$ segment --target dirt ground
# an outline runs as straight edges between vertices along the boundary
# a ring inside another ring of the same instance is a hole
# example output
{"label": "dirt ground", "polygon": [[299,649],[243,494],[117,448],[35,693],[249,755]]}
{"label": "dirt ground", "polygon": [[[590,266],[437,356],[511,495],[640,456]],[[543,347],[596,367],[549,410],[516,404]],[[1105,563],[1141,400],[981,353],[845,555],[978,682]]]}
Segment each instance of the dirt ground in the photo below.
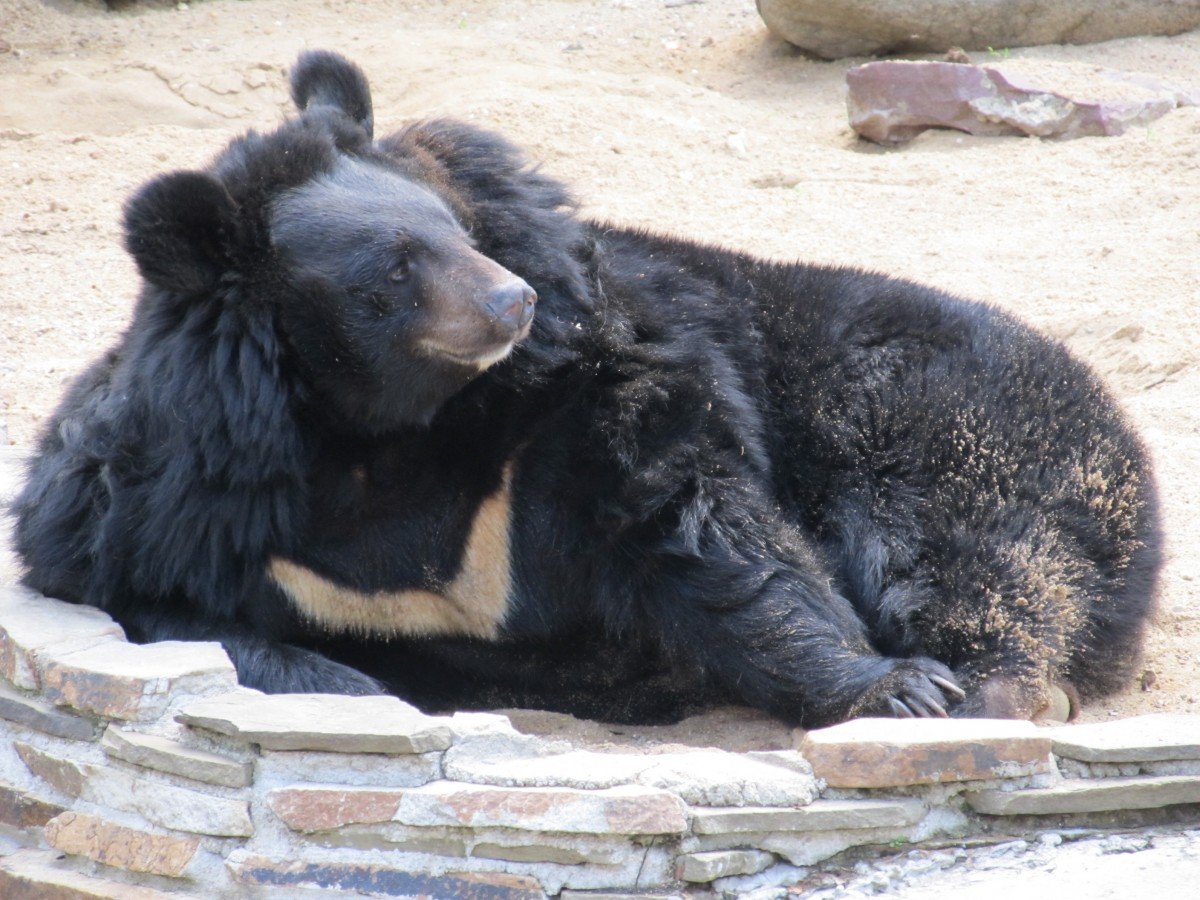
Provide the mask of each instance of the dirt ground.
{"label": "dirt ground", "polygon": [[[572,184],[585,213],[734,246],[772,257],[858,264],[928,282],[1011,310],[1062,340],[1103,374],[1140,427],[1157,460],[1169,542],[1160,613],[1147,645],[1145,684],[1085,711],[1088,720],[1163,710],[1195,711],[1200,700],[1200,404],[1200,151],[1200,108],[1183,109],[1123,136],[1065,142],[928,133],[902,150],[885,150],[856,140],[846,124],[844,70],[861,60],[814,62],[768,34],[750,0],[483,0],[476,2],[217,0],[187,4],[123,2],[112,12],[99,2],[0,0],[0,441],[28,447],[68,379],[114,339],[128,317],[136,289],[133,266],[120,247],[121,201],[143,180],[163,170],[200,165],[247,126],[272,127],[288,110],[284,70],[305,46],[341,50],[365,67],[373,85],[378,132],[417,117],[454,116],[499,128],[551,172]],[[1138,38],[1091,46],[1014,49],[1011,56],[1087,62],[1200,84],[1200,31],[1171,38]]]}

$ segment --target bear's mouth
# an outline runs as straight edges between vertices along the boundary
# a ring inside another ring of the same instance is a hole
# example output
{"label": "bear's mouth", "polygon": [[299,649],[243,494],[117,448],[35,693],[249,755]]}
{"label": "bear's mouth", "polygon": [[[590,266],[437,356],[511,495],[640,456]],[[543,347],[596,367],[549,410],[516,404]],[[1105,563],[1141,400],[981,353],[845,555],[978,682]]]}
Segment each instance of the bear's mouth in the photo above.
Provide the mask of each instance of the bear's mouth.
{"label": "bear's mouth", "polygon": [[434,340],[424,339],[420,342],[422,348],[431,354],[462,366],[483,370],[506,358],[512,351],[519,339],[515,338],[497,349],[473,353],[466,353],[460,350],[448,347]]}

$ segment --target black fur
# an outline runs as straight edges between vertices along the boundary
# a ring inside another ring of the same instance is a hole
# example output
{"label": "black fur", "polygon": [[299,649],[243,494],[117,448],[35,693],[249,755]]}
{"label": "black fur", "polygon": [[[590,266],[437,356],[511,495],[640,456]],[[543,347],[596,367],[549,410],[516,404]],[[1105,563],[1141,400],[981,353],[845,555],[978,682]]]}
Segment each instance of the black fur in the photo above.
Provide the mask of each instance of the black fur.
{"label": "black fur", "polygon": [[[575,218],[562,185],[529,169],[504,139],[458,122],[419,122],[373,144],[371,101],[360,70],[330,53],[302,55],[291,84],[301,115],[272,133],[236,139],[204,173],[174,173],[149,182],[126,207],[127,244],[146,282],[131,324],[116,348],[76,381],[45,432],[18,507],[17,537],[29,584],[47,594],[108,609],[136,640],[217,639],[229,650],[244,683],[270,691],[395,692],[429,709],[527,704],[620,721],[663,721],[723,700],[745,702],[809,727],[863,714],[1033,715],[1052,681],[1071,681],[1086,697],[1116,691],[1133,672],[1155,591],[1160,545],[1153,480],[1144,450],[1095,376],[1057,345],[996,310],[915,284],[853,269],[767,263],[738,253]],[[404,589],[443,592],[461,568],[473,517],[511,476],[510,605],[494,637],[376,637],[322,628],[300,615],[266,572],[272,558],[290,561],[367,596]],[[530,291],[538,292],[533,325],[504,325],[482,313],[489,298]],[[499,355],[513,351],[481,373],[455,356]]]}

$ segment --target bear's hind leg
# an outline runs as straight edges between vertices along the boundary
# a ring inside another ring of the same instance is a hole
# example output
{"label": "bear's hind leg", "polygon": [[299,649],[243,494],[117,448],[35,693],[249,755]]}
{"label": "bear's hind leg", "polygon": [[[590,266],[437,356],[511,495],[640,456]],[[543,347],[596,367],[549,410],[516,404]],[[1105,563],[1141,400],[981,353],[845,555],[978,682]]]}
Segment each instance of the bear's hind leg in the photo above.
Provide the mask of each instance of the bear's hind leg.
{"label": "bear's hind leg", "polygon": [[923,598],[919,607],[909,610],[910,619],[895,627],[913,652],[930,656],[949,665],[968,695],[951,713],[958,717],[1033,718],[1053,701],[1056,686],[1069,696],[1074,695],[1069,664],[1073,653],[1084,644],[1089,630],[1089,610],[1113,601],[1094,565],[1071,539],[1039,518],[971,534],[961,528],[926,554],[906,585],[892,586],[889,591],[904,590]]}

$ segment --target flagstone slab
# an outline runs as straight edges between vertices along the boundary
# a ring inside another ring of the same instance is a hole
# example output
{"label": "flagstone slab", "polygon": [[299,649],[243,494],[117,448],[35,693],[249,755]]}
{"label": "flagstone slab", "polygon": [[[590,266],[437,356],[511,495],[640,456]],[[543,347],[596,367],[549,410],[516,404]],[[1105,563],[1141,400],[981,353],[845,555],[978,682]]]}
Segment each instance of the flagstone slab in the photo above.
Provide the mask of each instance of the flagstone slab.
{"label": "flagstone slab", "polygon": [[124,640],[124,631],[107,614],[96,608],[47,598],[28,588],[17,585],[0,585],[0,674],[17,687],[33,690],[39,687],[37,655],[51,649],[61,652],[86,648],[98,644]]}
{"label": "flagstone slab", "polygon": [[24,830],[43,826],[53,818],[64,811],[64,807],[38,798],[15,786],[0,782],[0,825],[4,825],[20,830]]}
{"label": "flagstone slab", "polygon": [[682,881],[694,883],[706,883],[724,877],[755,874],[765,869],[777,860],[772,853],[755,850],[728,850],[726,851],[708,851],[681,855],[677,860],[676,875]]}
{"label": "flagstone slab", "polygon": [[449,872],[439,875],[409,871],[401,865],[360,862],[318,861],[275,858],[240,850],[230,854],[227,865],[234,877],[243,884],[292,889],[310,887],[360,892],[372,895],[439,898],[486,898],[490,900],[544,900],[546,894],[533,877],[492,872]]}
{"label": "flagstone slab", "polygon": [[179,900],[180,894],[120,882],[75,871],[57,864],[58,852],[24,849],[0,857],[0,896],[7,900],[173,900]]}
{"label": "flagstone slab", "polygon": [[52,736],[81,741],[93,741],[100,735],[101,724],[94,719],[76,714],[43,702],[35,696],[23,694],[0,681],[0,718]]}
{"label": "flagstone slab", "polygon": [[123,730],[111,724],[101,738],[101,747],[108,756],[136,765],[210,784],[237,788],[250,785],[253,775],[253,764],[236,761],[215,753],[186,747],[178,742],[159,736]]}
{"label": "flagstone slab", "polygon": [[451,744],[451,732],[442,719],[426,715],[393,696],[365,696],[353,697],[319,694],[286,694],[268,695],[242,687],[235,691],[190,702],[182,706],[176,719],[185,724],[237,738],[269,750],[309,750],[355,753],[359,752],[405,754],[422,753],[446,749]]}
{"label": "flagstone slab", "polygon": [[1200,760],[1200,716],[1183,714],[1151,714],[1113,721],[1051,728],[1046,731],[1052,742],[1052,750],[1056,755],[1085,762],[1110,763],[1131,763],[1176,760]]}
{"label": "flagstone slab", "polygon": [[720,808],[692,809],[692,830],[697,834],[711,835],[760,832],[823,831],[912,825],[921,819],[925,811],[922,801],[911,799],[864,799],[860,800],[818,800],[800,809],[749,808]]}
{"label": "flagstone slab", "polygon": [[222,837],[247,837],[255,834],[247,800],[219,796],[139,776],[112,767],[67,759],[19,741],[13,743],[19,756],[31,773],[67,796],[81,799],[105,808],[120,810],[141,816],[155,825],[178,831]]}
{"label": "flagstone slab", "polygon": [[67,854],[83,856],[110,867],[170,877],[181,877],[200,848],[199,839],[157,834],[121,825],[87,813],[67,811],[52,819],[45,827],[45,839],[49,845]]}
{"label": "flagstone slab", "polygon": [[886,787],[1028,776],[1051,772],[1050,739],[1032,722],[994,719],[900,719],[864,718],[805,733],[798,750],[813,765],[814,773],[832,787]]}
{"label": "flagstone slab", "polygon": [[1200,776],[1175,776],[1171,777],[1146,777],[1083,779],[1068,781],[1051,788],[1010,791],[990,790],[967,792],[964,796],[971,808],[978,812],[991,815],[1038,815],[1084,813],[1149,809],[1180,804],[1200,803]]}
{"label": "flagstone slab", "polygon": [[221,644],[213,642],[166,641],[140,645],[121,641],[112,641],[99,645],[63,653],[51,649],[38,656],[43,694],[53,703],[108,718],[149,722],[164,714],[173,700],[181,696],[200,695],[233,689],[237,685],[236,672]]}
{"label": "flagstone slab", "polygon": [[818,794],[816,781],[806,763],[802,768],[789,768],[773,760],[762,760],[720,750],[703,750],[658,754],[601,753],[584,749],[545,755],[497,755],[487,742],[469,741],[448,750],[444,763],[445,776],[459,781],[506,786],[546,787],[551,786],[597,789],[633,784],[668,789],[690,804],[708,806],[769,806],[796,807],[812,802]]}

